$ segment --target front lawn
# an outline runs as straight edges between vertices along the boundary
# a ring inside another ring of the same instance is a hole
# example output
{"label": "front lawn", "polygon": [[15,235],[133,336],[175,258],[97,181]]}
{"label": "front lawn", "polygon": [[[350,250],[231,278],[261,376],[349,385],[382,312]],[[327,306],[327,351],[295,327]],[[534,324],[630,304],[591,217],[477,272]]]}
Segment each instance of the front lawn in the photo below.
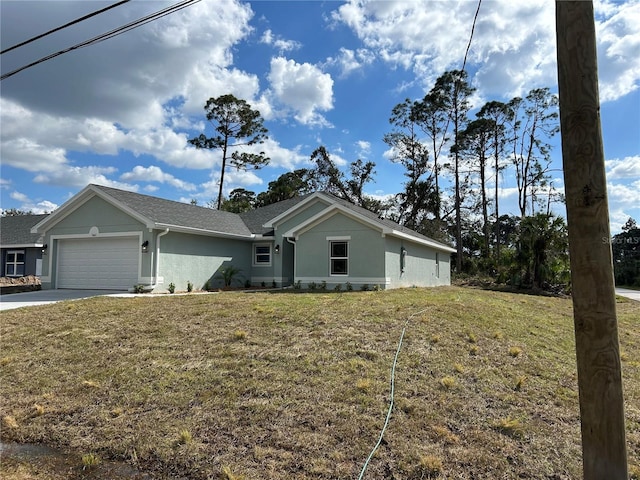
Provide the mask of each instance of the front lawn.
{"label": "front lawn", "polygon": [[[363,479],[400,478],[582,478],[582,464],[571,300],[455,287],[368,292],[328,293],[225,293],[201,295],[100,298],[1,312],[0,411],[3,441],[40,442],[82,455],[124,460],[159,478],[356,479],[379,436],[389,407],[390,374],[402,327],[409,320],[395,371],[395,405],[385,436]],[[628,450],[632,471],[640,464],[640,303],[621,299],[618,308],[626,407]]]}

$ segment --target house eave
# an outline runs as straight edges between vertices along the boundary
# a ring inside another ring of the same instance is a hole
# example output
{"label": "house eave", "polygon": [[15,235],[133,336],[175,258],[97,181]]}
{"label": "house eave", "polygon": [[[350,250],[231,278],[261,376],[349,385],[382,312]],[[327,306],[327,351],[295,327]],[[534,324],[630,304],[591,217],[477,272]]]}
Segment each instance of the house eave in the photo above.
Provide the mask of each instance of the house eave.
{"label": "house eave", "polygon": [[230,238],[246,240],[252,240],[256,238],[256,234],[237,234],[212,230],[176,225],[161,223],[155,223],[152,228],[164,230],[168,228],[172,232],[188,233],[192,234],[217,237],[222,238]]}
{"label": "house eave", "polygon": [[397,230],[389,230],[386,234],[390,235],[410,241],[416,243],[428,246],[434,249],[450,253],[456,253],[456,249],[453,248],[435,241],[417,237]]}
{"label": "house eave", "polygon": [[44,244],[40,243],[23,243],[21,244],[4,244],[0,245],[0,248],[5,249],[29,248],[42,248]]}

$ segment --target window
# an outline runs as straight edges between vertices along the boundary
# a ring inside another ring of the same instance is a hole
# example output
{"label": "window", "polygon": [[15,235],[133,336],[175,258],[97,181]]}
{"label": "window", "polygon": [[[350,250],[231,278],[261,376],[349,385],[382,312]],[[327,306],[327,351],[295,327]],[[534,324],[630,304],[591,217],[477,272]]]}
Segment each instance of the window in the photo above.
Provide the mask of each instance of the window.
{"label": "window", "polygon": [[5,268],[5,276],[25,276],[25,255],[24,251],[20,250],[21,251],[16,250],[12,251],[7,252]]}
{"label": "window", "polygon": [[438,279],[439,277],[440,264],[439,259],[439,254],[440,253],[436,252],[435,257],[435,275]]}
{"label": "window", "polygon": [[348,275],[348,242],[344,241],[330,241],[330,275]]}
{"label": "window", "polygon": [[255,244],[254,247],[254,265],[259,266],[271,266],[271,244]]}

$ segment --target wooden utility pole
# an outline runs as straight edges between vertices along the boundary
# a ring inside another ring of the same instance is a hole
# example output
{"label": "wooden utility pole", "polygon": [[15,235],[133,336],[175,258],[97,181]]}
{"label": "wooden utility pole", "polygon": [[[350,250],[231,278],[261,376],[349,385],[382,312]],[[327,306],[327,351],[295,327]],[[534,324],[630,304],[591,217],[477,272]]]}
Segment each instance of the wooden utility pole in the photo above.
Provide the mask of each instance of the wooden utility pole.
{"label": "wooden utility pole", "polygon": [[556,0],[556,27],[559,96],[563,162],[569,242],[582,439],[584,480],[624,480],[628,479],[623,398],[611,247],[603,145],[600,120],[594,11],[592,1],[576,1]]}

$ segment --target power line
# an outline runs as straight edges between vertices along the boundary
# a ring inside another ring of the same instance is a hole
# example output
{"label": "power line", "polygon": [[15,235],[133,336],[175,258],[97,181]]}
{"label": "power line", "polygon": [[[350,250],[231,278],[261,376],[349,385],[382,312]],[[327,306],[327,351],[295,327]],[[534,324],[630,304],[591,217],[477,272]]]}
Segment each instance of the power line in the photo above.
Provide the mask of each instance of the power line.
{"label": "power line", "polygon": [[7,73],[0,76],[0,81],[10,77],[22,71],[73,50],[96,44],[119,35],[173,13],[193,5],[202,0],[185,0],[166,8],[146,16],[110,31],[65,49],[43,57],[38,60]]}
{"label": "power line", "polygon": [[114,8],[119,6],[130,1],[131,0],[122,0],[122,1],[81,17],[66,24],[31,38],[18,44],[1,51],[0,55],[8,52],[33,42],[51,34],[73,25]]}
{"label": "power line", "polygon": [[464,71],[466,66],[467,58],[471,46],[474,33],[477,20],[481,5],[482,1],[483,0],[479,0],[473,21],[470,36],[465,53],[462,67],[462,71]]}

